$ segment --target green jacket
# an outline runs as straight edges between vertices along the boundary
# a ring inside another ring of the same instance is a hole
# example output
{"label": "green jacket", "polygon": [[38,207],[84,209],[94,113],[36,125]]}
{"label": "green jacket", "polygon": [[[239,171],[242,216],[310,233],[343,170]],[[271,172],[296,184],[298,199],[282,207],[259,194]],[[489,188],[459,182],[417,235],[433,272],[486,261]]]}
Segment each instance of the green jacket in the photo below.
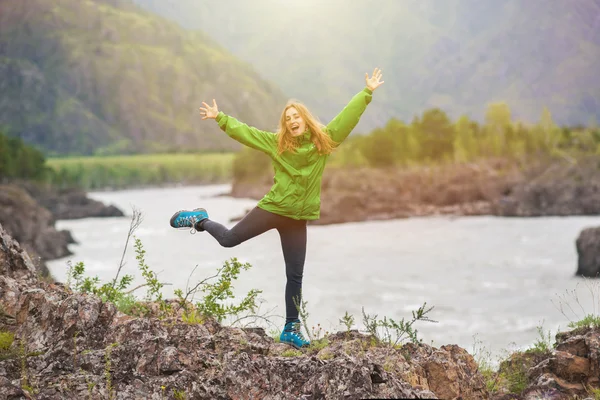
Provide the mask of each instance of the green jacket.
{"label": "green jacket", "polygon": [[[310,139],[311,134],[308,130],[300,137],[301,145],[294,153],[287,151],[278,156],[277,152],[277,134],[251,127],[226,114],[219,112],[216,119],[220,128],[226,132],[230,137],[245,145],[263,152],[271,157],[275,173],[272,189],[258,202],[258,207],[270,212],[298,220],[315,220],[320,218],[320,199],[322,175],[329,155],[320,155]],[[365,87],[361,92],[355,95],[348,104],[326,127],[326,131],[336,143],[340,143],[345,140],[357,123],[372,98],[372,91]]]}

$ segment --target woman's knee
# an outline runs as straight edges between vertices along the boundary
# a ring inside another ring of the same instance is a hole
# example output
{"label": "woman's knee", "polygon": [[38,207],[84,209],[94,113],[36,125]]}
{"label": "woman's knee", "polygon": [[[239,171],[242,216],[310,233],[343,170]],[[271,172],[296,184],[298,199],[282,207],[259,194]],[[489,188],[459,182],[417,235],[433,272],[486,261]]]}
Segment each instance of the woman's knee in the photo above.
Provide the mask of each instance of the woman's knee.
{"label": "woman's knee", "polygon": [[300,284],[302,283],[303,276],[303,272],[300,268],[300,270],[295,269],[297,270],[291,269],[293,270],[288,270],[286,273],[286,277],[288,281],[294,282]]}
{"label": "woman's knee", "polygon": [[228,248],[234,247],[240,244],[240,242],[237,236],[233,233],[230,232],[232,231],[227,231],[218,240],[221,246]]}

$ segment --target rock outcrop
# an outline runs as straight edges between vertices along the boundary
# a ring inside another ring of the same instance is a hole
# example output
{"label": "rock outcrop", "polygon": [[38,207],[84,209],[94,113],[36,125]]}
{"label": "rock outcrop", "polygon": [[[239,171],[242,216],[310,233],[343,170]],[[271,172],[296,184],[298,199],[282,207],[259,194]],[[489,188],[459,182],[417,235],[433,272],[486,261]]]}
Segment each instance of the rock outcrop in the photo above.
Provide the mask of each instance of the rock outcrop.
{"label": "rock outcrop", "polygon": [[73,188],[67,189],[56,189],[46,185],[27,183],[22,183],[18,185],[29,193],[40,205],[50,211],[56,220],[62,220],[86,218],[101,217],[118,217],[125,216],[123,212],[113,205],[106,205],[89,197],[85,191]]}
{"label": "rock outcrop", "polygon": [[44,261],[64,257],[71,254],[68,248],[68,244],[74,241],[68,231],[57,231],[54,226],[55,218],[48,210],[41,206],[26,192],[17,186],[9,185],[0,185],[0,221],[3,225],[5,230],[27,250],[42,275],[49,275]]}
{"label": "rock outcrop", "polygon": [[277,343],[260,328],[231,328],[209,320],[201,324],[184,323],[180,318],[137,318],[122,314],[110,303],[104,303],[96,296],[74,293],[62,285],[39,282],[25,252],[0,227],[0,260],[2,267],[0,278],[0,303],[3,315],[12,320],[0,319],[0,332],[13,331],[16,339],[0,359],[0,397],[9,398],[79,399],[84,398],[154,399],[175,398],[175,392],[189,399],[229,399],[252,398],[289,399],[307,398],[438,398],[442,396],[469,399],[487,398],[484,382],[471,356],[455,345],[436,349],[423,344],[406,346],[400,349],[376,345],[373,338],[354,331],[332,335],[324,348],[296,352],[286,345]]}
{"label": "rock outcrop", "polygon": [[577,164],[571,165],[564,163],[543,164],[532,168],[524,174],[522,180],[511,189],[509,194],[498,199],[494,202],[493,213],[500,216],[534,217],[543,216],[600,215],[600,177],[598,161],[596,157],[580,160]]}
{"label": "rock outcrop", "polygon": [[58,231],[55,227],[56,220],[63,219],[115,216],[123,216],[122,211],[113,206],[108,206],[87,197],[86,193],[79,190],[71,190],[59,191],[48,186],[26,182],[12,184],[0,185],[0,221],[3,225],[5,230],[26,249],[41,275],[45,276],[49,274],[45,261],[61,258],[72,254],[67,246],[76,242],[69,231],[65,230]]}
{"label": "rock outcrop", "polygon": [[499,393],[493,397],[494,400],[515,399],[531,400],[538,399],[560,400],[575,399],[594,399],[594,393],[600,386],[600,329],[586,328],[579,328],[569,332],[563,332],[556,335],[555,348],[551,351],[537,353],[516,353],[500,365],[498,373],[512,382],[512,386],[522,388],[518,396],[506,393]]}
{"label": "rock outcrop", "polygon": [[600,277],[600,227],[592,227],[582,230],[576,241],[576,247],[578,255],[578,267],[576,273],[576,275],[595,278]]}
{"label": "rock outcrop", "polygon": [[[25,285],[35,285],[37,282],[37,272],[36,268],[28,254],[15,239],[11,237],[0,223],[0,277],[4,277]],[[7,292],[0,292],[0,302],[6,297],[10,297]]]}
{"label": "rock outcrop", "polygon": [[0,399],[182,399],[327,399],[396,398],[491,399],[558,399],[588,398],[600,385],[600,329],[582,328],[556,335],[555,348],[539,352],[516,353],[502,363],[494,376],[484,379],[471,355],[457,345],[447,345],[437,348],[421,343],[407,343],[399,347],[381,345],[374,337],[356,331],[340,332],[328,336],[325,345],[298,351],[276,342],[261,328],[238,328],[223,326],[211,319],[198,323],[184,322],[177,312],[162,318],[154,316],[140,318],[123,314],[111,303],[104,303],[98,296],[75,293],[63,285],[38,280],[36,271],[28,255],[0,226],[0,333],[3,339],[0,346]]}

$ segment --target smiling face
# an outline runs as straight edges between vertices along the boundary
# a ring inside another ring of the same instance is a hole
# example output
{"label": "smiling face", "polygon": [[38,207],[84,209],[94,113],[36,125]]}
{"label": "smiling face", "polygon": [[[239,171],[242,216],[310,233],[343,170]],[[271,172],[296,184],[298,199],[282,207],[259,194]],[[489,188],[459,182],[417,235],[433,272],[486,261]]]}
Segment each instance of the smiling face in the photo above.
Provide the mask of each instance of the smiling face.
{"label": "smiling face", "polygon": [[304,133],[306,129],[306,123],[295,107],[291,107],[286,110],[285,115],[285,120],[287,128],[290,133],[294,137],[298,136]]}

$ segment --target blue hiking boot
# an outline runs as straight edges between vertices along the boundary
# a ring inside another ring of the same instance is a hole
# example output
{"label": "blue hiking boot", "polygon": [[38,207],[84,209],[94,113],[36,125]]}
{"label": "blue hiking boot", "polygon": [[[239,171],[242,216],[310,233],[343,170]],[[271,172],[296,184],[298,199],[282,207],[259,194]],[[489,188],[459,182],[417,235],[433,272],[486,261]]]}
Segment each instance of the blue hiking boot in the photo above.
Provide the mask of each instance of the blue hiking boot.
{"label": "blue hiking boot", "polygon": [[301,331],[301,325],[299,320],[293,321],[286,324],[280,336],[280,342],[290,345],[296,348],[308,347],[311,343],[305,339]]}
{"label": "blue hiking boot", "polygon": [[177,212],[171,217],[170,221],[170,225],[174,228],[180,229],[183,228],[190,228],[190,233],[194,233],[197,231],[204,231],[199,222],[203,221],[209,217],[205,209],[201,208],[198,208],[191,211],[182,210]]}

